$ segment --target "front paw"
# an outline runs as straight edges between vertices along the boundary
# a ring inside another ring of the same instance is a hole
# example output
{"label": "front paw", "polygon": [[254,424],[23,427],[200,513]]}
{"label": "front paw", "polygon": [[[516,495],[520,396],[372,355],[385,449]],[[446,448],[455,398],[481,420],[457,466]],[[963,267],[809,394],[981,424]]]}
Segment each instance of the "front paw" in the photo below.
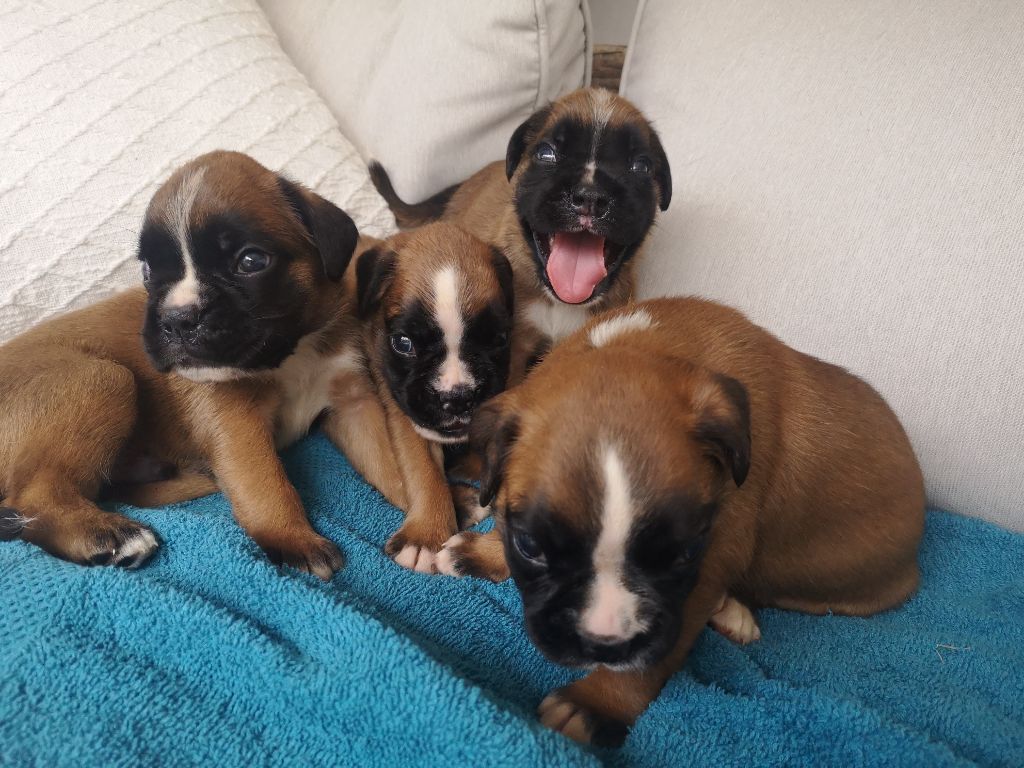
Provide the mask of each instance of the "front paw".
{"label": "front paw", "polygon": [[437,557],[435,564],[438,572],[454,577],[469,576],[500,582],[509,578],[510,574],[502,545],[496,533],[484,534],[472,532],[464,532],[450,538],[444,545]]}
{"label": "front paw", "polygon": [[579,694],[576,683],[553,691],[542,701],[538,708],[538,716],[543,725],[572,739],[580,744],[591,744],[601,747],[620,747],[624,742],[629,732],[629,725],[596,711]]}
{"label": "front paw", "polygon": [[291,537],[267,537],[257,541],[270,560],[277,565],[288,566],[300,571],[314,575],[325,581],[329,581],[335,573],[344,566],[344,558],[337,546],[329,540],[312,532],[307,535]]}
{"label": "front paw", "polygon": [[475,525],[487,517],[490,513],[490,508],[479,505],[479,491],[471,486],[453,482],[450,487],[459,530],[464,530]]}
{"label": "front paw", "polygon": [[434,532],[423,530],[412,521],[408,520],[385,544],[385,553],[399,565],[413,571],[429,574],[437,572],[435,566],[436,554],[449,531],[445,531],[438,535]]}

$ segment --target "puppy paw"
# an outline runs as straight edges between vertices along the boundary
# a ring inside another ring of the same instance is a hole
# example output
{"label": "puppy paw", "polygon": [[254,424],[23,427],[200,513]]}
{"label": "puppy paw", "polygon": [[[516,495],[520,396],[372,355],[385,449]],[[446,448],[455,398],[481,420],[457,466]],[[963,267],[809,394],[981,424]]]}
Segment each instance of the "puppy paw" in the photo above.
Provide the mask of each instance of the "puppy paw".
{"label": "puppy paw", "polygon": [[131,519],[118,515],[109,515],[110,519],[88,533],[87,552],[84,559],[86,564],[98,566],[114,566],[129,569],[137,568],[146,562],[159,547],[158,539],[151,529]]}
{"label": "puppy paw", "polygon": [[749,608],[734,598],[725,595],[719,607],[709,620],[709,625],[718,632],[734,642],[744,645],[761,640],[761,631],[753,614]]}
{"label": "puppy paw", "polygon": [[618,747],[623,744],[629,732],[629,727],[624,723],[597,712],[580,699],[574,690],[574,684],[551,692],[541,703],[538,708],[538,716],[543,725],[572,739],[580,744],[591,744],[602,747]]}
{"label": "puppy paw", "polygon": [[438,572],[454,577],[471,576],[497,582],[505,581],[510,575],[501,542],[496,533],[483,534],[472,532],[463,532],[452,537],[446,542],[437,557],[435,564]]}
{"label": "puppy paw", "polygon": [[[437,552],[440,548],[443,538],[432,535],[426,535],[418,529],[416,525],[408,521],[389,539],[385,546],[385,553],[399,565],[410,570],[426,574],[436,573],[435,562]],[[441,538],[438,542],[434,543],[434,538]]]}
{"label": "puppy paw", "polygon": [[333,542],[311,531],[309,534],[286,539],[276,538],[270,542],[258,542],[270,561],[279,566],[287,566],[299,571],[313,575],[327,582],[344,566],[344,558],[339,549]]}
{"label": "puppy paw", "polygon": [[479,491],[470,486],[452,483],[450,488],[455,509],[459,530],[464,530],[471,527],[486,518],[490,513],[490,509],[479,504]]}

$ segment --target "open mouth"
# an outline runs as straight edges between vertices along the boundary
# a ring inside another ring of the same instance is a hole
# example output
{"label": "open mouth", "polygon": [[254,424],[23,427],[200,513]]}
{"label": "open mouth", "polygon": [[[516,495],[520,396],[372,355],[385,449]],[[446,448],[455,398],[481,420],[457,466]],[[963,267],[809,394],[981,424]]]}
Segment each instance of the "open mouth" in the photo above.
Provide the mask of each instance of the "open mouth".
{"label": "open mouth", "polygon": [[595,298],[599,284],[608,276],[610,266],[616,265],[627,248],[611,242],[603,236],[584,229],[576,231],[562,231],[549,234],[540,233],[531,229],[535,250],[545,268],[545,274],[548,283],[559,300],[569,304],[581,304]]}

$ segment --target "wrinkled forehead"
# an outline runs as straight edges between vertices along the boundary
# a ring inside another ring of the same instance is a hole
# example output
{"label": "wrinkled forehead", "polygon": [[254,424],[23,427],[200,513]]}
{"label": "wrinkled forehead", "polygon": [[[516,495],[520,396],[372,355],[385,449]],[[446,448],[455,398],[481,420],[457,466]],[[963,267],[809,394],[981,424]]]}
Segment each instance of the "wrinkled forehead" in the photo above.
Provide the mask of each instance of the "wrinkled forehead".
{"label": "wrinkled forehead", "polygon": [[578,92],[554,104],[540,136],[553,138],[561,144],[563,149],[567,147],[593,151],[601,147],[627,152],[649,145],[649,128],[644,117],[633,105],[608,91],[600,90]]}
{"label": "wrinkled forehead", "polygon": [[229,226],[234,223],[281,236],[294,234],[295,223],[294,214],[279,185],[277,176],[248,158],[232,158],[228,159],[198,160],[184,166],[174,173],[155,195],[147,211],[146,221],[173,232],[195,231],[217,221]]}

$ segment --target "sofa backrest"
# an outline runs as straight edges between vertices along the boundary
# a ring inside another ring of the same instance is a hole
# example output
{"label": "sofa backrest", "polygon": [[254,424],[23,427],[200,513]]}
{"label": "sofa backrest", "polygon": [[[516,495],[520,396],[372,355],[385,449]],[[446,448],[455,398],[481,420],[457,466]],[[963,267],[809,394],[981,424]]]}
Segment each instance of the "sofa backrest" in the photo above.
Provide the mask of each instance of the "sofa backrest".
{"label": "sofa backrest", "polygon": [[877,387],[901,416],[923,465],[931,504],[1024,530],[1024,162],[1024,2],[948,0],[643,0],[639,9],[622,91],[653,119],[673,164],[673,205],[658,225],[642,273],[642,294],[696,293],[734,305],[799,349],[848,367]]}

